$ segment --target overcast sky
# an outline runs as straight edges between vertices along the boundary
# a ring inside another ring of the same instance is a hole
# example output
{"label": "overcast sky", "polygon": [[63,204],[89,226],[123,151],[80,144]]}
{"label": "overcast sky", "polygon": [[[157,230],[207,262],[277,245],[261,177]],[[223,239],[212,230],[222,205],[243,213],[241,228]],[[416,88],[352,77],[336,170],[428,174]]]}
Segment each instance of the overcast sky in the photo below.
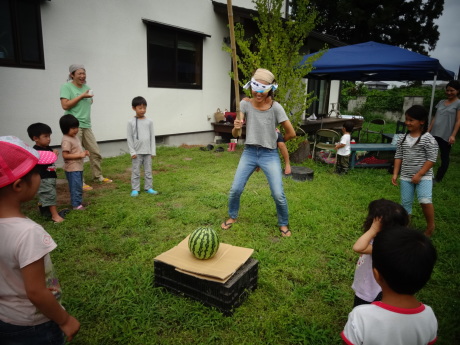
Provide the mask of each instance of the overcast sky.
{"label": "overcast sky", "polygon": [[439,27],[440,37],[437,43],[435,51],[428,52],[430,56],[439,60],[442,66],[458,75],[460,62],[460,0],[445,0],[444,5],[444,10],[442,16],[437,20],[437,24]]}

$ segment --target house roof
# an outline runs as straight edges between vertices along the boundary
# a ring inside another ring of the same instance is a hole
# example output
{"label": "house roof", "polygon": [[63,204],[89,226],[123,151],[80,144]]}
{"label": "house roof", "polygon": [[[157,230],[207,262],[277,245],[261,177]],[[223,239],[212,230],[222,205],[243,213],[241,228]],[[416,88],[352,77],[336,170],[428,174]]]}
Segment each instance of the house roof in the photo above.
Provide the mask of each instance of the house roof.
{"label": "house roof", "polygon": [[[341,46],[345,46],[348,44],[338,40],[336,37],[314,31],[311,31],[308,36],[310,38],[314,38],[326,43],[331,46],[337,47]],[[258,15],[258,11],[237,6],[232,6],[234,19],[236,21],[241,21],[241,19],[247,19],[252,20],[253,17]],[[215,12],[223,15],[228,16],[227,4],[212,0],[212,2]]]}

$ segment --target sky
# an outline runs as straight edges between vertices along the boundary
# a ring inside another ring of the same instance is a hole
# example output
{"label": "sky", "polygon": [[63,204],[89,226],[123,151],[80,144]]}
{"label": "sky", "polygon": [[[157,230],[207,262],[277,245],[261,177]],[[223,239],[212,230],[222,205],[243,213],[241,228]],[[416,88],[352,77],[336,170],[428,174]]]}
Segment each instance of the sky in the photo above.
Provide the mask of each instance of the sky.
{"label": "sky", "polygon": [[443,67],[454,72],[458,77],[460,62],[460,0],[445,0],[444,5],[444,10],[442,16],[435,22],[439,27],[440,36],[435,49],[429,53],[430,57],[438,59]]}

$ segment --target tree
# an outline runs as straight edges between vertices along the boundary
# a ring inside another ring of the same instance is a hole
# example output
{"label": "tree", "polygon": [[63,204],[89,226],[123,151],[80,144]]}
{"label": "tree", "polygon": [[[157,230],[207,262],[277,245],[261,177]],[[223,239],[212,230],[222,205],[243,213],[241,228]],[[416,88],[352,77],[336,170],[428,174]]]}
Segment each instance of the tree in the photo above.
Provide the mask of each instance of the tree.
{"label": "tree", "polygon": [[[318,11],[319,17],[315,28],[319,32],[335,36],[340,40],[350,44],[354,44],[372,41],[399,46],[419,53],[426,54],[434,49],[439,38],[438,26],[433,21],[441,16],[444,6],[444,0],[320,0],[310,0],[310,6]],[[297,3],[304,0],[291,0],[293,14],[297,12]]]}
{"label": "tree", "polygon": [[[292,18],[282,19],[283,0],[253,0],[258,13],[253,18],[260,32],[254,36],[246,37],[244,26],[240,23],[235,24],[235,40],[240,52],[237,57],[240,83],[241,87],[250,79],[255,70],[259,67],[269,69],[275,76],[279,87],[274,97],[283,107],[288,115],[295,129],[300,128],[301,116],[310,105],[313,100],[313,96],[307,93],[306,86],[301,79],[311,71],[313,59],[308,60],[304,65],[300,64],[303,57],[300,53],[300,49],[304,44],[305,39],[313,28],[317,13],[308,9],[308,0],[298,0],[295,20]],[[225,51],[231,53],[229,46],[224,46]]]}

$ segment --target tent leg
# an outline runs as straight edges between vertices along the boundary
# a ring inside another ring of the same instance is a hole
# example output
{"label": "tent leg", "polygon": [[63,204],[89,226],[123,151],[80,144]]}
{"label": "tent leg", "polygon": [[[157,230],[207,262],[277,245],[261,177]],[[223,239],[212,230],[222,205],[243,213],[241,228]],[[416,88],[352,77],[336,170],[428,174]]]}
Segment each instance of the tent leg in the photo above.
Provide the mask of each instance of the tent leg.
{"label": "tent leg", "polygon": [[437,74],[436,73],[433,80],[432,91],[431,100],[430,105],[428,121],[428,124],[432,123],[431,122],[432,113],[433,109],[434,96],[435,92],[437,78]]}

